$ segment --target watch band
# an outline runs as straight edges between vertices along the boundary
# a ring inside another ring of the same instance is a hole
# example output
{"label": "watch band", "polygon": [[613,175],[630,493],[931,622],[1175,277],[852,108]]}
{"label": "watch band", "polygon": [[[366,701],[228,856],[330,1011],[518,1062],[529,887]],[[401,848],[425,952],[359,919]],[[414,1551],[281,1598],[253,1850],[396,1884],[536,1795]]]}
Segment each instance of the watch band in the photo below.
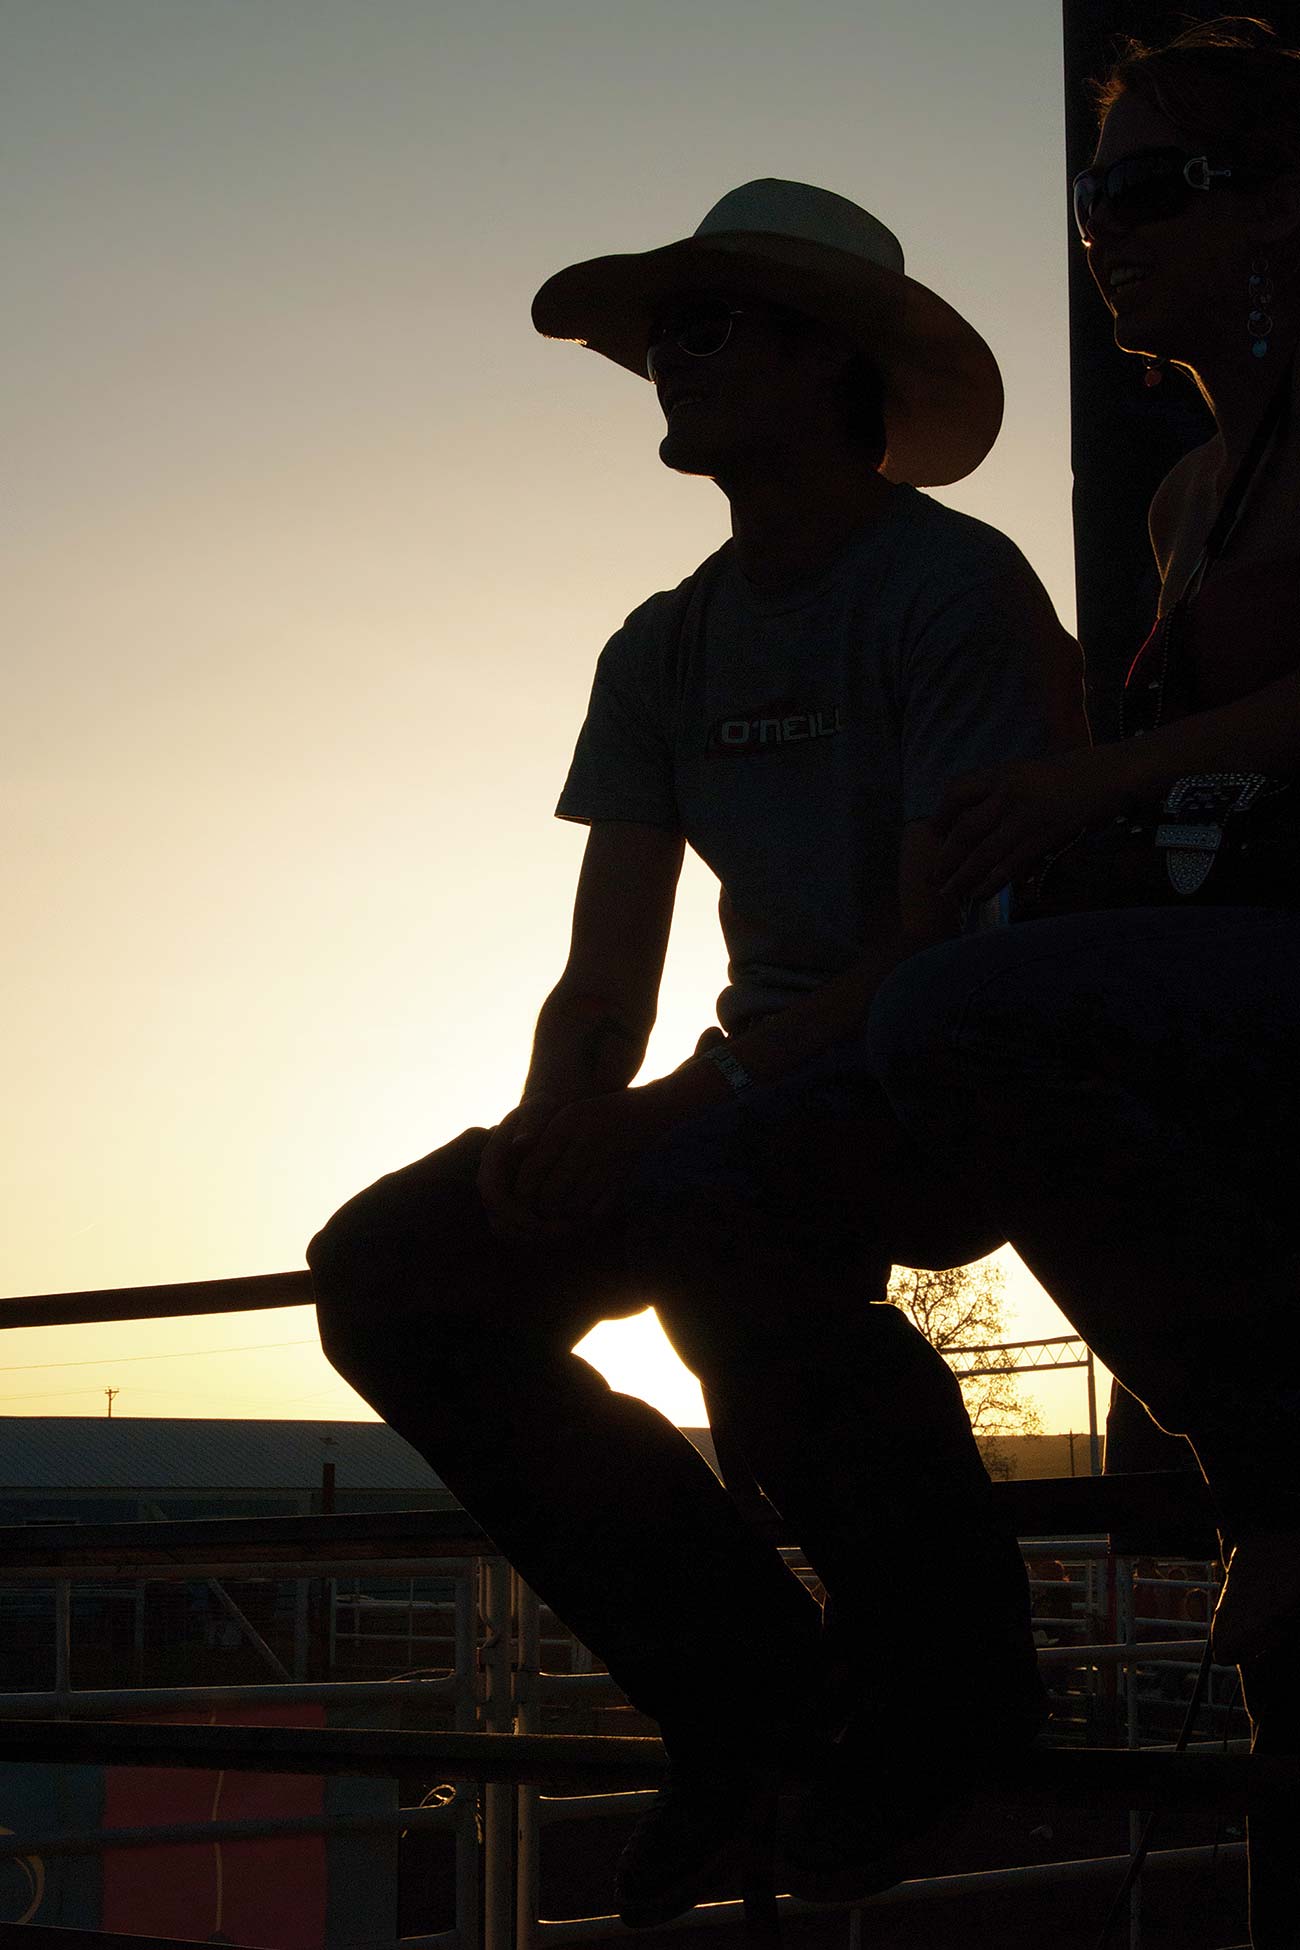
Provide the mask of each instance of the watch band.
{"label": "watch band", "polygon": [[743,1065],[723,1043],[703,1051],[704,1059],[712,1063],[724,1077],[733,1092],[739,1094],[751,1089],[754,1081]]}

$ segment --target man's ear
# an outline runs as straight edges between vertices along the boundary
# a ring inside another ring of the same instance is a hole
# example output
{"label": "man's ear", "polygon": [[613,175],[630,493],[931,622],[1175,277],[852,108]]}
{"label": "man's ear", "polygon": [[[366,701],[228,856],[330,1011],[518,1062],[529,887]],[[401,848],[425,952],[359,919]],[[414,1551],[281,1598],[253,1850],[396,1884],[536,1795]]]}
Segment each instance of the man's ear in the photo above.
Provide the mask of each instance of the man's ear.
{"label": "man's ear", "polygon": [[815,345],[815,349],[819,370],[827,377],[837,381],[847,376],[858,355],[858,348],[849,335],[831,326],[821,325],[818,329]]}

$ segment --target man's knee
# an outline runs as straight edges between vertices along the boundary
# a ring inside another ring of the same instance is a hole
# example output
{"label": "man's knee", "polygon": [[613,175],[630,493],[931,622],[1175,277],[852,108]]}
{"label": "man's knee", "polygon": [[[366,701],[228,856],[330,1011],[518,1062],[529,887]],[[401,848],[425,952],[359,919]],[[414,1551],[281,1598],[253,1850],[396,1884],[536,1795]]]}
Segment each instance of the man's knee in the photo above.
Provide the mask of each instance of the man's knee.
{"label": "man's knee", "polygon": [[366,1349],[385,1328],[380,1302],[386,1289],[376,1277],[376,1245],[374,1231],[368,1217],[368,1193],[362,1193],[343,1206],[312,1239],[305,1254],[311,1272],[322,1351],[335,1369],[348,1377],[355,1373]]}
{"label": "man's knee", "polygon": [[306,1256],[313,1280],[323,1350],[334,1366],[346,1373],[373,1347],[389,1339],[402,1314],[429,1316],[473,1278],[488,1230],[473,1178],[485,1133],[471,1131],[437,1153],[380,1179],[345,1203],[310,1241]]}

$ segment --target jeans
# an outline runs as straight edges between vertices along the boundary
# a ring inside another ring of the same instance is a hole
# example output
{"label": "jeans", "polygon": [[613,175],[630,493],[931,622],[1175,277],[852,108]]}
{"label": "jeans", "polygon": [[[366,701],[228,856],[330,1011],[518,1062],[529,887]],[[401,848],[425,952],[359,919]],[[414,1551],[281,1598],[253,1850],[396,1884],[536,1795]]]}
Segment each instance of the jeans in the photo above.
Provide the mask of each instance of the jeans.
{"label": "jeans", "polygon": [[960,1172],[1079,1332],[1166,1429],[1190,1438],[1229,1531],[1300,1523],[1294,1432],[1300,1411],[1300,1324],[1296,1304],[1297,1088],[1300,1084],[1300,914],[1280,910],[1182,907],[1087,913],[1038,921],[932,948],[901,966],[879,993],[869,1026],[869,1057],[901,1122],[934,1159]]}
{"label": "jeans", "polygon": [[[897,1131],[857,1045],[681,1125],[648,1155],[613,1219],[561,1238],[513,1240],[490,1228],[474,1180],[487,1133],[474,1129],[347,1203],[310,1244],[323,1348],[336,1369],[424,1456],[535,1590],[602,1659],[636,1705],[660,1722],[670,1747],[808,1718],[834,1669],[884,1670],[897,1698],[919,1686],[942,1641],[945,1678],[994,1703],[1033,1681],[1026,1584],[1014,1541],[998,1523],[958,1386],[945,1364],[899,1311],[881,1303],[897,1248],[956,1264],[1000,1242]],[[615,1392],[571,1348],[594,1323],[653,1305],[677,1351],[705,1385],[757,1480],[791,1526],[831,1597],[837,1624],[828,1646],[815,1602],[682,1434],[643,1401]]]}

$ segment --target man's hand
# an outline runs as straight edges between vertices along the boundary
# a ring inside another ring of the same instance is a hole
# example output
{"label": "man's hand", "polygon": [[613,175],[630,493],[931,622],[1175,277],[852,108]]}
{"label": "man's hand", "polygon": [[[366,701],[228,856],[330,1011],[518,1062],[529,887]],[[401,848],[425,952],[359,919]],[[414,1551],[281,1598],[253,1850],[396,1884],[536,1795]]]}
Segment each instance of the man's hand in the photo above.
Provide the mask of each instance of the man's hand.
{"label": "man's hand", "polygon": [[614,1203],[641,1152],[683,1114],[668,1089],[671,1080],[573,1102],[555,1110],[537,1136],[529,1141],[514,1176],[512,1208],[521,1217],[517,1229],[559,1233],[596,1220]]}
{"label": "man's hand", "polygon": [[1119,813],[1131,802],[1133,788],[1125,767],[1123,746],[1116,745],[979,770],[952,782],[934,822],[941,842],[935,875],[944,897],[980,900],[990,898],[1080,831]]}
{"label": "man's hand", "polygon": [[507,1233],[534,1229],[532,1215],[516,1197],[516,1182],[522,1161],[561,1106],[560,1098],[539,1093],[521,1102],[492,1130],[480,1161],[477,1186],[493,1229]]}

